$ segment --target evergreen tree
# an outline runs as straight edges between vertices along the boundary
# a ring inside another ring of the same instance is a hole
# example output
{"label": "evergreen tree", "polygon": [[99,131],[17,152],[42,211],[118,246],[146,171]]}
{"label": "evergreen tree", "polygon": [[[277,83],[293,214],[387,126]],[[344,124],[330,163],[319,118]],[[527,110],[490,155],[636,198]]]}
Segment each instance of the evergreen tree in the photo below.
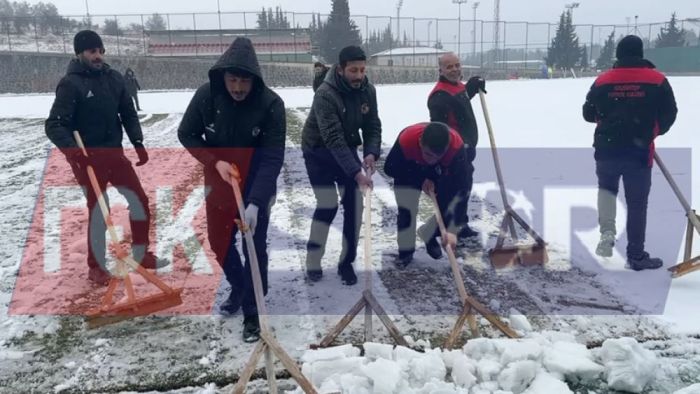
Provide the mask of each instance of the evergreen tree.
{"label": "evergreen tree", "polygon": [[615,40],[615,32],[613,31],[608,37],[606,41],[596,62],[596,68],[600,70],[605,70],[611,68],[613,64],[613,59],[616,45]]}
{"label": "evergreen tree", "polygon": [[586,45],[584,45],[581,50],[580,60],[579,62],[579,66],[584,69],[588,68],[588,49]]}
{"label": "evergreen tree", "polygon": [[268,19],[266,11],[264,7],[263,7],[261,12],[258,15],[257,24],[257,28],[260,29],[267,29],[269,25],[268,23]]}
{"label": "evergreen tree", "polygon": [[350,45],[360,45],[362,41],[359,31],[354,21],[350,20],[350,16],[348,0],[332,0],[331,6],[332,8],[328,21],[324,27],[320,40],[320,51],[323,58],[328,62],[333,62],[337,61],[338,54],[343,47]]}
{"label": "evergreen tree", "polygon": [[685,29],[679,29],[677,25],[676,13],[673,13],[670,21],[667,27],[663,28],[662,26],[660,33],[658,34],[655,47],[657,48],[674,47],[680,47],[685,46],[685,37],[686,33]]}
{"label": "evergreen tree", "polygon": [[108,35],[115,35],[113,36],[122,35],[123,33],[118,24],[118,20],[116,18],[114,19],[105,19],[104,21],[103,34]]}
{"label": "evergreen tree", "polygon": [[557,29],[555,37],[552,41],[551,45],[548,49],[547,64],[558,68],[568,69],[574,67],[580,63],[582,53],[579,45],[579,41],[572,22],[572,14],[570,10],[561,13],[559,25]]}
{"label": "evergreen tree", "polygon": [[158,31],[167,30],[167,24],[165,19],[158,13],[154,13],[149,17],[145,23],[145,27],[147,30]]}

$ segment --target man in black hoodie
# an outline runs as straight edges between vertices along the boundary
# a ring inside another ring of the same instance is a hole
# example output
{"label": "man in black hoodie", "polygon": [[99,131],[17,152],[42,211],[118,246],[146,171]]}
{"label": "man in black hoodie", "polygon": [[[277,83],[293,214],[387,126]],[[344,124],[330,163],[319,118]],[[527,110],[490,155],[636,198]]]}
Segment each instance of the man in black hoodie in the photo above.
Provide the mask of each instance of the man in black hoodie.
{"label": "man in black hoodie", "polygon": [[[57,85],[56,97],[45,125],[45,131],[50,140],[65,154],[76,179],[83,188],[89,209],[88,252],[89,279],[96,283],[105,284],[110,277],[105,268],[105,223],[97,205],[97,198],[90,184],[87,173],[87,166],[93,167],[103,195],[107,199],[106,188],[109,182],[125,197],[129,205],[133,258],[147,268],[156,268],[156,257],[148,251],[150,214],[148,199],[130,162],[124,155],[122,144],[124,128],[140,159],[136,166],[146,164],[148,156],[143,144],[143,136],[139,120],[121,74],[104,63],[104,48],[100,35],[88,29],[77,33],[74,38],[75,58],[69,63],[67,73]],[[88,156],[84,156],[73,137],[73,130],[78,131],[88,151]]]}
{"label": "man in black hoodie", "polygon": [[[311,109],[302,131],[302,148],[306,167],[317,202],[307,248],[306,267],[308,280],[317,281],[322,278],[321,260],[323,256],[330,226],[338,210],[338,189],[344,209],[343,232],[343,243],[338,270],[344,284],[353,285],[358,281],[352,265],[356,257],[362,212],[362,198],[360,189],[372,187],[371,175],[375,170],[375,162],[380,157],[381,134],[381,124],[378,114],[375,87],[366,79],[366,58],[362,49],[354,45],[341,49],[338,63],[329,70],[323,83],[316,92]],[[363,161],[359,160],[357,148],[363,146]]]}
{"label": "man in black hoodie", "polygon": [[[238,215],[244,218],[252,232],[265,294],[267,293],[267,234],[271,208],[274,203],[277,179],[283,163],[286,132],[285,108],[282,99],[265,85],[253,46],[248,38],[238,37],[209,71],[209,81],[197,90],[186,111],[178,130],[179,140],[204,167],[204,181],[210,191],[206,198],[207,228],[210,244],[232,288],[229,298],[221,308],[223,312],[234,313],[242,306],[244,317],[243,340],[251,343],[259,339],[259,325],[247,246],[244,242],[245,268],[236,247],[236,233],[238,229],[233,219]],[[236,178],[242,186],[245,212],[238,213],[231,185],[232,178]]]}
{"label": "man in black hoodie", "polygon": [[601,238],[596,251],[599,256],[611,257],[616,235],[615,221],[616,211],[616,198],[621,177],[623,182],[628,212],[626,225],[628,238],[627,259],[629,267],[634,270],[657,269],[664,265],[660,258],[653,258],[644,250],[648,196],[650,191],[654,151],[654,139],[668,131],[676,120],[677,108],[672,88],[663,74],[655,70],[654,64],[643,58],[643,42],[639,37],[631,35],[620,40],[616,50],[617,61],[612,69],[599,76],[588,93],[583,109],[583,116],[586,121],[597,124],[594,137],[596,168],[599,186],[598,203]]}

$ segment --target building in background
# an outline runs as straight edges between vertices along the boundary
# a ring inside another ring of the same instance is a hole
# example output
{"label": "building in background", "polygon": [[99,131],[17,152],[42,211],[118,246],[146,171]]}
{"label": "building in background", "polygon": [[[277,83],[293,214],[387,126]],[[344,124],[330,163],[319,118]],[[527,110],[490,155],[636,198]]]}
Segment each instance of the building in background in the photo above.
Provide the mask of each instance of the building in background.
{"label": "building in background", "polygon": [[228,30],[172,30],[146,31],[147,43],[147,55],[156,56],[178,56],[185,57],[220,56],[237,36],[245,36],[252,41],[259,60],[271,62],[308,63],[312,62],[310,33],[308,29],[232,29]]}
{"label": "building in background", "polygon": [[405,48],[397,48],[377,53],[370,56],[369,62],[371,65],[386,66],[425,67],[438,67],[438,59],[442,54],[450,52],[440,49],[425,47],[409,47]]}

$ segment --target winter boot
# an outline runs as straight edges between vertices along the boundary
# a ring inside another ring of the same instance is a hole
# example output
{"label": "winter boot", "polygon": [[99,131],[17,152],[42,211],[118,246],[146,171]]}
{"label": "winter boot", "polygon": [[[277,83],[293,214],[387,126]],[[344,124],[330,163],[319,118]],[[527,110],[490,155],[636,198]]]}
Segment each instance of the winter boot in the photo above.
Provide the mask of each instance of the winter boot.
{"label": "winter boot", "polygon": [[247,343],[251,343],[256,342],[260,339],[260,329],[259,320],[257,315],[252,315],[244,317],[243,328],[243,341]]}
{"label": "winter boot", "polygon": [[220,305],[220,311],[222,315],[232,315],[238,312],[241,306],[241,299],[240,295],[232,290],[228,298],[225,302]]}
{"label": "winter boot", "polygon": [[640,256],[628,256],[627,261],[629,266],[632,270],[639,271],[649,269],[657,269],[663,266],[663,261],[659,258],[652,258],[647,252],[643,252]]}
{"label": "winter boot", "polygon": [[465,224],[458,234],[458,239],[462,240],[465,239],[479,236],[479,232],[478,232],[474,230],[467,224]]}
{"label": "winter boot", "polygon": [[103,270],[99,267],[89,267],[88,278],[89,280],[98,285],[105,285],[111,280],[111,275]]}
{"label": "winter boot", "polygon": [[417,232],[422,241],[425,242],[426,251],[430,257],[436,260],[442,258],[442,249],[436,238],[431,234],[427,234],[427,226],[424,225],[419,228]]}
{"label": "winter boot", "polygon": [[612,232],[607,231],[602,233],[598,244],[596,250],[596,255],[603,257],[611,257],[613,254],[613,248],[615,243],[616,235]]}
{"label": "winter boot", "polygon": [[322,269],[307,269],[306,273],[307,279],[311,282],[317,282],[321,280],[323,275],[323,273]]}
{"label": "winter boot", "polygon": [[357,284],[357,277],[354,270],[352,263],[343,263],[338,266],[338,273],[341,277],[341,280],[344,285],[351,286]]}
{"label": "winter boot", "polygon": [[405,254],[399,253],[399,255],[395,261],[394,262],[395,266],[399,269],[403,269],[407,267],[413,260],[413,253],[407,253]]}

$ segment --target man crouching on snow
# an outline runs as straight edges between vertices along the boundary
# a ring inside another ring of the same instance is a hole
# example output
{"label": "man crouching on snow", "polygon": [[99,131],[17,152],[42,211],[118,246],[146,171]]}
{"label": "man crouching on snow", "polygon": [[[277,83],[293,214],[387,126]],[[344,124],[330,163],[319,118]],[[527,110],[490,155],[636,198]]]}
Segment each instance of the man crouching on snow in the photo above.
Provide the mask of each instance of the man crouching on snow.
{"label": "man crouching on snow", "polygon": [[591,88],[583,106],[583,116],[586,121],[597,123],[594,138],[595,156],[599,190],[598,197],[599,222],[601,237],[595,253],[606,258],[612,256],[616,233],[615,222],[616,198],[622,177],[627,205],[627,232],[628,236],[627,259],[629,267],[634,270],[655,269],[664,266],[660,258],[652,258],[644,249],[648,198],[651,185],[651,172],[654,154],[654,139],[659,135],[665,134],[675,122],[677,109],[673,91],[666,77],[655,69],[654,65],[643,57],[643,42],[639,37],[631,35],[620,40],[616,51],[617,61],[612,69],[599,76]]}
{"label": "man crouching on snow", "polygon": [[[210,191],[206,198],[207,228],[209,242],[232,288],[229,298],[221,307],[222,312],[233,314],[242,306],[244,317],[243,339],[247,342],[258,341],[260,331],[247,246],[244,241],[245,269],[236,246],[237,225],[233,221],[240,214],[252,232],[265,295],[267,291],[267,234],[271,208],[274,203],[277,179],[283,163],[286,132],[285,108],[282,99],[265,85],[253,46],[248,38],[238,37],[209,71],[209,81],[198,89],[188,107],[178,130],[179,140],[204,167],[204,182]],[[239,178],[246,211],[238,213],[230,181],[232,177]]]}
{"label": "man crouching on snow", "polygon": [[[396,263],[397,267],[404,267],[412,261],[415,249],[416,227],[416,218],[421,190],[427,194],[435,193],[440,210],[448,230],[447,239],[442,239],[443,246],[455,248],[457,240],[456,233],[460,230],[455,208],[461,205],[463,199],[468,198],[465,185],[473,169],[462,139],[459,134],[444,123],[433,122],[416,124],[406,128],[400,133],[385,162],[385,173],[394,179],[394,191],[398,207],[397,234],[399,253]],[[435,259],[442,257],[441,247],[436,239],[440,232],[437,227],[427,240],[426,248],[429,255]]]}

